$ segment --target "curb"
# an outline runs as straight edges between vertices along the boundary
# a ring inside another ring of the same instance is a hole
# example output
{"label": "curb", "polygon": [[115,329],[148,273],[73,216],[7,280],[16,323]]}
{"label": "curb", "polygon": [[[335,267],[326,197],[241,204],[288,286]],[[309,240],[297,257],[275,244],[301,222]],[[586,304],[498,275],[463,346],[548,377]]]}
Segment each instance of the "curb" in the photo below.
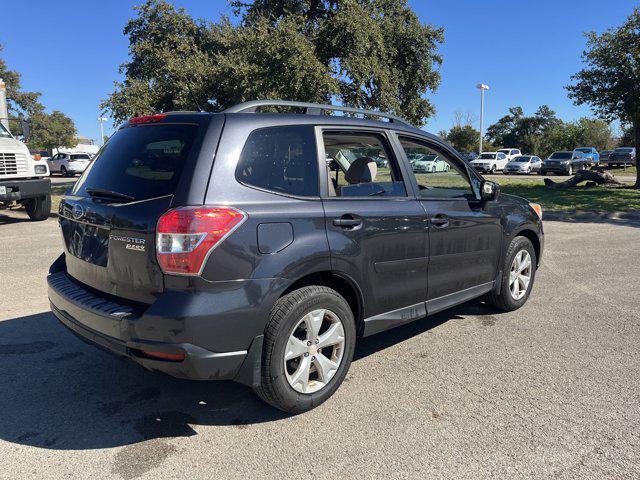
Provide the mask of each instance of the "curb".
{"label": "curb", "polygon": [[571,211],[552,211],[544,211],[543,220],[583,221],[615,221],[640,222],[640,213],[633,212],[615,211],[610,212],[577,210]]}

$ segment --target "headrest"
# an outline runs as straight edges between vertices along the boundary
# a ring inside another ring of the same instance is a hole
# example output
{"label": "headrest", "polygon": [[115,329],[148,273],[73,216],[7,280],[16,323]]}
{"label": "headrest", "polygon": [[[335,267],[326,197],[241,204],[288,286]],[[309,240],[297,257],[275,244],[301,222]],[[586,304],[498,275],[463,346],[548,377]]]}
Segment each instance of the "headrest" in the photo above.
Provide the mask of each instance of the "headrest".
{"label": "headrest", "polygon": [[350,184],[369,183],[375,180],[377,172],[377,166],[374,160],[369,157],[360,157],[351,164],[345,174],[345,180]]}

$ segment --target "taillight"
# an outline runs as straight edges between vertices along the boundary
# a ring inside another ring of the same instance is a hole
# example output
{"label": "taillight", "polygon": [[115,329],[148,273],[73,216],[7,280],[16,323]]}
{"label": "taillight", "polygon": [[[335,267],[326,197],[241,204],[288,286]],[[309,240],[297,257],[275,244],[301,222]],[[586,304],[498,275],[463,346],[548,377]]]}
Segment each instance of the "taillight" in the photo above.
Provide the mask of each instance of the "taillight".
{"label": "taillight", "polygon": [[134,117],[129,120],[129,124],[139,124],[152,123],[160,121],[166,118],[167,114],[156,114],[152,115]]}
{"label": "taillight", "polygon": [[247,217],[245,213],[230,207],[208,207],[184,207],[171,210],[162,215],[158,221],[156,249],[158,261],[163,272],[171,274],[192,275],[199,275],[210,252],[218,246],[221,242],[244,222]]}

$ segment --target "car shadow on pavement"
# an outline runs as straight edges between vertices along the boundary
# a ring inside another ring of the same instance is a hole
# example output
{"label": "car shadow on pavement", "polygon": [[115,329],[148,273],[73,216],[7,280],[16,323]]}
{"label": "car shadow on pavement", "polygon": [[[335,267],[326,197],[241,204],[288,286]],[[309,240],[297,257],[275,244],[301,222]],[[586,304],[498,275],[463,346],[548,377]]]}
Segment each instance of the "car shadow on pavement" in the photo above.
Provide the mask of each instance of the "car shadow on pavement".
{"label": "car shadow on pavement", "polygon": [[[149,372],[134,364],[123,361],[82,342],[60,325],[50,312],[37,314],[0,322],[0,413],[0,440],[36,447],[65,450],[81,450],[131,445],[145,440],[196,435],[197,425],[212,425],[244,428],[250,424],[276,421],[289,416],[265,404],[254,395],[250,388],[233,382],[199,382],[175,379],[161,374]],[[420,334],[462,315],[485,311],[483,306],[461,307],[361,340],[356,349],[355,361]]]}

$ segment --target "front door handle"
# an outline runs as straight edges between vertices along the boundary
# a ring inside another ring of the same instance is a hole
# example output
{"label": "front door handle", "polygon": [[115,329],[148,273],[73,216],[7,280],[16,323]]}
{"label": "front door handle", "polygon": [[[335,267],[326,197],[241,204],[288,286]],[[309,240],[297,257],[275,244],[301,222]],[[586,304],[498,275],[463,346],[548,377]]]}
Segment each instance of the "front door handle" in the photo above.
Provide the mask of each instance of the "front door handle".
{"label": "front door handle", "polygon": [[449,226],[449,217],[445,215],[441,214],[432,217],[430,221],[432,226],[439,228],[445,228]]}
{"label": "front door handle", "polygon": [[333,219],[333,225],[338,226],[345,229],[353,229],[362,225],[362,219],[355,218],[351,215],[344,215],[339,218]]}

